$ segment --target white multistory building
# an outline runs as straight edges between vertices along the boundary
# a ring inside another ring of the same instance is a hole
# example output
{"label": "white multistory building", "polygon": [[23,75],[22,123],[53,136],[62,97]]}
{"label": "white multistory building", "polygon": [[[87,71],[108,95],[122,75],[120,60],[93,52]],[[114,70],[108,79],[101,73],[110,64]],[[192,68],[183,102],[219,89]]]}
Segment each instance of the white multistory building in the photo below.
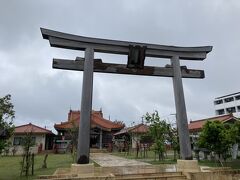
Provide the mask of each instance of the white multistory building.
{"label": "white multistory building", "polygon": [[231,94],[230,94],[215,98],[214,100],[215,114],[217,115],[221,115],[233,113],[234,116],[239,117],[240,117],[240,92],[235,93]]}

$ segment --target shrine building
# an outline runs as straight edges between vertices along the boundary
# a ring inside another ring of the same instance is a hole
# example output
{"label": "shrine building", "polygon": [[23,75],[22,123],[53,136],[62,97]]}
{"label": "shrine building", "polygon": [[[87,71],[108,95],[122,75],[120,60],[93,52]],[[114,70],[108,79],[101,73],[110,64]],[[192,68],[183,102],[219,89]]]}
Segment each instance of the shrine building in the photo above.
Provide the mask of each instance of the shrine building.
{"label": "shrine building", "polygon": [[[113,134],[114,134],[124,128],[124,124],[120,122],[115,122],[105,119],[103,116],[102,110],[98,111],[96,111],[92,110],[91,119],[90,143],[90,148],[97,148],[101,149],[103,148],[107,148],[112,145]],[[58,133],[58,138],[59,136],[64,140],[70,140],[69,131],[70,130],[74,127],[78,129],[80,120],[80,111],[76,111],[70,110],[68,114],[68,118],[67,121],[59,123],[60,124],[55,124],[54,127]]]}

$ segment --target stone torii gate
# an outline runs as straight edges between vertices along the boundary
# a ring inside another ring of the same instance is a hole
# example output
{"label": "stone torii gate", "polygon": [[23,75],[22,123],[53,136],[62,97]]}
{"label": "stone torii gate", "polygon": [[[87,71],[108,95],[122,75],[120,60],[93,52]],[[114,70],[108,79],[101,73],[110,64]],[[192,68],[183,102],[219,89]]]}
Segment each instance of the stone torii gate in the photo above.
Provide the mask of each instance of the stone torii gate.
{"label": "stone torii gate", "polygon": [[[81,100],[81,111],[78,142],[77,159],[77,164],[85,164],[89,163],[90,137],[90,122],[92,107],[93,76],[93,72],[110,73],[155,76],[172,77],[173,81],[177,123],[180,146],[181,159],[188,160],[192,159],[192,155],[189,136],[187,116],[183,89],[182,78],[204,78],[205,76],[203,70],[197,70],[189,69],[185,66],[180,66],[180,60],[204,60],[209,52],[212,50],[212,46],[194,47],[182,47],[170,46],[151,44],[131,42],[92,38],[74,35],[41,28],[41,32],[44,39],[48,39],[52,47],[54,47],[85,51],[85,58],[76,58],[76,60],[57,59],[53,59],[53,68],[71,70],[83,71],[82,99]],[[104,63],[99,59],[94,59],[94,52],[128,55],[128,64],[120,64]],[[167,65],[163,67],[144,66],[145,57],[166,58],[171,59],[171,65]]]}

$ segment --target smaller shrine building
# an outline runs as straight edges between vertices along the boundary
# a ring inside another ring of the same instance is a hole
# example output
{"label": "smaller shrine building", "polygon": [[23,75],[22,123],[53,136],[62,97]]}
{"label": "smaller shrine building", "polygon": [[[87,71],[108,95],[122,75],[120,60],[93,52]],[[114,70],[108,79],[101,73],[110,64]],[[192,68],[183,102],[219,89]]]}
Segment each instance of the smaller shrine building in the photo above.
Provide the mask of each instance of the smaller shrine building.
{"label": "smaller shrine building", "polygon": [[[124,128],[124,124],[120,122],[115,122],[105,119],[103,116],[102,110],[98,111],[93,110],[91,116],[91,121],[90,142],[90,147],[93,148],[98,148],[100,149],[105,148],[112,147],[112,143],[113,135],[114,134]],[[68,120],[59,124],[55,124],[54,127],[58,133],[58,138],[59,136],[64,140],[70,140],[71,136],[70,138],[69,132],[71,129],[76,128],[78,129],[80,120],[80,111],[76,111],[70,110],[68,114]]]}
{"label": "smaller shrine building", "polygon": [[145,124],[141,123],[131,127],[125,128],[118,132],[114,134],[114,138],[116,142],[120,140],[127,140],[131,142],[131,147],[132,149],[136,149],[137,148],[137,144],[138,144],[142,143],[140,141],[142,135],[146,135],[148,133],[149,129],[149,127]]}
{"label": "smaller shrine building", "polygon": [[27,124],[26,124],[18,126],[15,127],[13,135],[11,138],[12,143],[12,147],[10,148],[12,152],[15,151],[14,154],[19,155],[25,154],[24,153],[24,137],[25,139],[27,135],[30,135],[32,139],[32,143],[34,144],[30,149],[32,153],[37,154],[37,153],[41,153],[42,151],[51,150],[53,149],[53,140],[55,135],[52,131],[45,128],[40,127],[31,123]]}

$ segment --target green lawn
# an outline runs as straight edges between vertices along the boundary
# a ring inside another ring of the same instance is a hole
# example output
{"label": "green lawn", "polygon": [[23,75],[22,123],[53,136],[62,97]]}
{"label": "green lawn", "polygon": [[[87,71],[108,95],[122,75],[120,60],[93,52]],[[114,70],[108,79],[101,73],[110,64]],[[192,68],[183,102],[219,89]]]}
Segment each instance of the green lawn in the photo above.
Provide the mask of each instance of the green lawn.
{"label": "green lawn", "polygon": [[[240,169],[240,160],[238,159],[236,160],[229,160],[226,162],[222,162],[223,164],[223,166],[227,167],[230,167],[234,169]],[[221,166],[220,162],[214,161],[205,160],[201,160],[200,162],[199,160],[199,165],[202,166],[217,167],[222,167],[222,165]]]}
{"label": "green lawn", "polygon": [[122,157],[129,159],[135,159],[140,161],[149,163],[154,165],[161,164],[176,164],[176,160],[174,160],[173,151],[168,151],[167,154],[166,158],[162,161],[158,161],[158,156],[152,151],[148,151],[147,154],[146,153],[144,158],[144,153],[139,153],[138,157],[136,157],[136,152],[132,152],[128,153],[124,152],[113,152],[112,155],[114,155]]}
{"label": "green lawn", "polygon": [[[44,156],[45,155],[36,155],[35,158],[34,176],[29,176],[28,180],[29,179],[33,179],[37,177],[37,175],[44,175],[53,174],[56,169],[62,167],[70,167],[70,166],[73,162],[72,158],[70,154],[49,154],[47,160],[47,169],[42,169],[41,167],[43,162]],[[0,180],[11,179],[28,179],[24,177],[20,178],[20,163],[23,157],[19,156],[14,156],[16,157],[8,156],[9,157],[3,156],[5,157],[0,157]]]}
{"label": "green lawn", "polygon": [[[56,169],[61,167],[62,168],[66,167],[64,168],[70,167],[73,162],[72,158],[70,154],[49,154],[47,161],[47,164],[48,168],[46,169],[42,169],[41,167],[43,162],[44,156],[45,155],[36,155],[35,158],[35,167],[34,176],[29,176],[28,180],[29,179],[33,179],[37,177],[37,175],[44,175],[53,174]],[[7,156],[1,157],[0,155],[0,180],[10,179],[12,180],[17,179],[21,179],[23,180],[28,179],[24,177],[20,178],[20,163],[23,157],[19,156],[14,156],[16,157],[11,156],[5,157]],[[138,159],[138,160],[148,162],[152,164],[170,164],[177,163],[170,157],[172,156],[167,157],[170,159],[166,159],[163,161],[155,161],[154,158],[154,153],[150,152],[149,151],[148,157],[144,158],[140,155]],[[131,159],[135,159],[137,154],[133,153],[127,155],[125,152],[119,153],[120,152],[111,154]],[[199,165],[203,165],[213,167],[219,166],[221,165],[212,161],[201,161],[200,160]],[[229,162],[224,166],[229,166],[236,169],[240,169],[240,161],[236,159],[236,161]],[[95,166],[99,166],[99,165],[95,163]]]}
{"label": "green lawn", "polygon": [[[158,155],[156,155],[154,151],[148,151],[145,153],[145,157],[144,158],[144,154],[143,152],[139,152],[138,157],[136,157],[136,152],[128,152],[130,153],[124,152],[113,152],[112,155],[114,155],[127,158],[130,159],[142,159],[142,160],[146,159],[147,160],[149,159],[156,160],[154,159],[158,160]],[[174,158],[173,154],[175,153],[172,151],[168,151],[166,157],[166,159],[172,159]]]}
{"label": "green lawn", "polygon": [[[177,162],[173,157],[173,151],[169,151],[167,152],[167,156],[164,160],[160,161],[158,161],[158,157],[157,156],[155,160],[155,153],[152,151],[148,151],[148,154],[144,159],[143,154],[144,153],[140,154],[140,152],[138,158],[136,158],[136,152],[127,153],[125,152],[113,152],[112,155],[114,155],[130,159],[136,159],[140,161],[147,162],[154,165],[161,164],[176,164]],[[217,167],[221,167],[221,165],[219,162],[206,160],[201,160],[200,162],[199,160],[199,165],[202,166]],[[227,162],[222,164],[226,167],[230,167],[234,169],[240,169],[240,161],[239,159],[237,160],[230,160]]]}
{"label": "green lawn", "polygon": [[130,159],[135,159],[140,161],[147,162],[153,164],[171,164],[176,163],[176,160],[174,160],[174,152],[172,150],[168,151],[167,152],[165,155],[165,159],[163,161],[159,161],[158,158],[158,154],[155,154],[155,152],[151,150],[145,153],[145,158],[143,152],[139,152],[138,157],[136,155],[136,151],[127,153],[128,152],[113,152],[110,154],[125,158]]}

